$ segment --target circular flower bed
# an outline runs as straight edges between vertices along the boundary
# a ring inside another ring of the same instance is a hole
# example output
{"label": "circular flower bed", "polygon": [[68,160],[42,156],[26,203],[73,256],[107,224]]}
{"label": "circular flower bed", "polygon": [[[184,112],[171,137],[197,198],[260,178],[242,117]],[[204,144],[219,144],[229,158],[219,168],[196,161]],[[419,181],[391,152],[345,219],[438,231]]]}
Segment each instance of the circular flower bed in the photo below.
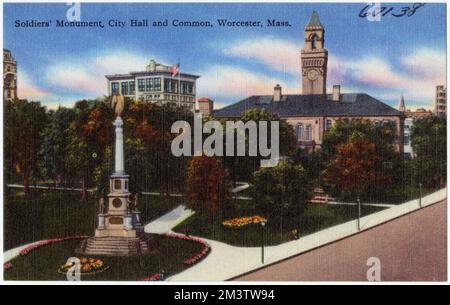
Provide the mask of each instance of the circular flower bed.
{"label": "circular flower bed", "polygon": [[103,261],[99,259],[89,258],[78,258],[79,262],[69,261],[65,265],[60,267],[58,270],[59,273],[66,274],[71,268],[75,267],[76,271],[79,267],[80,274],[86,275],[90,275],[105,271],[110,267],[106,266]]}
{"label": "circular flower bed", "polygon": [[153,275],[143,279],[143,281],[162,281],[163,279],[163,277],[161,273],[157,273],[153,274]]}
{"label": "circular flower bed", "polygon": [[38,248],[48,245],[58,242],[72,240],[77,240],[86,239],[90,236],[71,236],[73,237],[55,238],[41,241],[34,243],[27,247],[21,250],[20,253],[21,257],[26,255],[32,251]]}
{"label": "circular flower bed", "polygon": [[242,227],[251,224],[255,224],[268,221],[267,220],[267,219],[263,217],[259,216],[252,216],[248,217],[245,217],[235,218],[222,222],[223,225],[227,227]]}
{"label": "circular flower bed", "polygon": [[210,252],[210,248],[209,244],[202,240],[201,239],[190,236],[180,234],[170,233],[165,235],[170,238],[175,238],[190,241],[195,242],[203,246],[200,252],[193,256],[184,260],[184,264],[188,265],[192,265],[196,263],[202,259]]}

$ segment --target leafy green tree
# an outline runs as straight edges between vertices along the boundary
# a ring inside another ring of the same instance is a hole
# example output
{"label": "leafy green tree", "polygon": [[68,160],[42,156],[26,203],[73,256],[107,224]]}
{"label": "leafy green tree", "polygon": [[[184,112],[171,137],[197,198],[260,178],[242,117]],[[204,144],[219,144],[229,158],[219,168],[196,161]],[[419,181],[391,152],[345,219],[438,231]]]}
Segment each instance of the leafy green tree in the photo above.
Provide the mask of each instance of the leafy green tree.
{"label": "leafy green tree", "polygon": [[417,120],[413,125],[411,138],[412,146],[415,156],[416,157],[412,160],[415,170],[415,174],[417,181],[428,187],[441,187],[445,185],[446,179],[447,162],[446,159],[446,119],[438,117],[430,117]]}
{"label": "leafy green tree", "polygon": [[307,201],[311,198],[312,190],[312,185],[305,170],[301,165],[297,165],[290,161],[280,161],[277,166],[273,167],[261,168],[253,174],[253,194],[256,203],[269,219],[275,219],[280,225],[280,232],[283,232],[283,220],[285,215],[289,213],[297,213],[298,229],[300,228],[300,222],[304,213]]}
{"label": "leafy green tree", "polygon": [[71,123],[75,118],[75,111],[72,109],[63,107],[59,107],[56,111],[49,111],[49,121],[42,134],[42,142],[41,153],[42,157],[41,162],[42,171],[45,177],[54,179],[56,181],[66,181],[68,173],[65,159],[68,153],[69,139],[69,127]]}
{"label": "leafy green tree", "polygon": [[29,194],[29,189],[30,179],[33,174],[37,174],[39,169],[38,165],[40,156],[40,151],[42,139],[41,135],[47,123],[47,119],[46,109],[38,102],[29,102],[25,100],[16,99],[12,101],[5,101],[5,123],[4,127],[5,143],[5,158],[6,168],[14,171],[21,176],[23,182],[25,194]]}
{"label": "leafy green tree", "polygon": [[[279,118],[278,115],[270,113],[264,109],[251,109],[245,110],[240,119],[244,123],[251,121],[257,122],[264,121],[270,122],[275,121],[279,122],[279,140],[280,156],[286,156],[291,154],[294,152],[296,145],[296,141],[293,129],[286,121]],[[251,179],[253,172],[259,169],[262,157],[258,156],[254,157],[249,155],[248,151],[249,147],[248,135],[246,135],[246,157],[239,156],[233,157],[228,156],[224,158],[225,165],[229,168],[234,181]],[[267,142],[269,146],[271,142],[270,135],[271,137],[271,123],[268,123],[268,137]],[[259,140],[259,132],[258,134],[258,142]]]}

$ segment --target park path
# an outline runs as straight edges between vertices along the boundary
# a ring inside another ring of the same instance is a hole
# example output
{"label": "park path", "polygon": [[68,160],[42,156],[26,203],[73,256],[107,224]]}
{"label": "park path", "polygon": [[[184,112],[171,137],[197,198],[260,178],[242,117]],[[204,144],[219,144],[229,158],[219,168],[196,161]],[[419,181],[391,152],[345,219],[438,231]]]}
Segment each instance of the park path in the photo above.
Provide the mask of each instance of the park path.
{"label": "park path", "polygon": [[144,226],[144,230],[146,233],[161,234],[167,233],[171,231],[175,227],[182,222],[193,215],[195,212],[187,208],[183,205],[179,205],[179,206],[160,217]]}
{"label": "park path", "polygon": [[[219,242],[201,238],[210,244],[211,248],[211,252],[203,261],[188,269],[167,279],[169,281],[177,281],[181,282],[196,281],[221,281],[228,280],[257,269],[323,246],[359,233],[356,219],[303,237],[298,240],[289,242],[276,246],[265,247],[265,264],[263,265],[261,261],[261,247],[255,247],[250,248],[242,247],[235,247]],[[446,188],[430,194],[422,198],[422,200],[416,199],[361,218],[361,231],[367,230],[409,213],[416,211],[423,207],[435,204],[446,199]]]}

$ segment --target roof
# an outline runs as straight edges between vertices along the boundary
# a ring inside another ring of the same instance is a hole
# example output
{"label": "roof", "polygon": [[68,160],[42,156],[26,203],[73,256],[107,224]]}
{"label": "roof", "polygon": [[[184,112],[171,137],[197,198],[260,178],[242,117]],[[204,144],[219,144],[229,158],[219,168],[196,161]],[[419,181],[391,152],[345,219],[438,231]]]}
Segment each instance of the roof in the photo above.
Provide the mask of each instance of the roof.
{"label": "roof", "polygon": [[320,21],[318,13],[315,11],[313,11],[309,22],[306,27],[323,27]]}
{"label": "roof", "polygon": [[403,113],[368,95],[363,93],[352,93],[348,94],[341,94],[341,100],[338,102],[331,100],[332,94],[324,95],[283,95],[280,102],[272,102],[273,95],[253,96],[249,97],[241,101],[218,110],[214,111],[214,116],[219,117],[233,118],[240,117],[245,110],[253,108],[262,108],[281,117],[336,116],[403,116]]}
{"label": "roof", "polygon": [[[104,76],[108,79],[126,79],[133,78],[136,76],[147,76],[158,75],[162,75],[178,79],[178,74],[174,77],[172,77],[172,73],[167,71],[138,71],[136,72],[131,72],[127,74],[118,74],[106,75]],[[180,77],[183,78],[192,78],[196,79],[200,77],[201,76],[190,74],[184,73],[180,73]]]}

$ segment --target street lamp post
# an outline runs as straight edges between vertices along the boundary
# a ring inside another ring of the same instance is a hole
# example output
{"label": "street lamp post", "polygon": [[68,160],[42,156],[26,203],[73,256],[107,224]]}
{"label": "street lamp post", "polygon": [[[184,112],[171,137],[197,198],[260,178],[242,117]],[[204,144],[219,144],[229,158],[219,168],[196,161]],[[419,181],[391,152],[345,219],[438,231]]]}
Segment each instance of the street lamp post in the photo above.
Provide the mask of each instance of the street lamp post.
{"label": "street lamp post", "polygon": [[361,228],[360,226],[361,212],[361,203],[359,195],[358,195],[357,199],[358,207],[358,231],[360,231],[360,227]]}
{"label": "street lamp post", "polygon": [[422,183],[419,183],[419,207],[422,208]]}
{"label": "street lamp post", "polygon": [[262,228],[261,243],[261,252],[262,250],[261,254],[262,264],[264,264],[264,239],[265,229],[266,221],[262,221],[261,224]]}

